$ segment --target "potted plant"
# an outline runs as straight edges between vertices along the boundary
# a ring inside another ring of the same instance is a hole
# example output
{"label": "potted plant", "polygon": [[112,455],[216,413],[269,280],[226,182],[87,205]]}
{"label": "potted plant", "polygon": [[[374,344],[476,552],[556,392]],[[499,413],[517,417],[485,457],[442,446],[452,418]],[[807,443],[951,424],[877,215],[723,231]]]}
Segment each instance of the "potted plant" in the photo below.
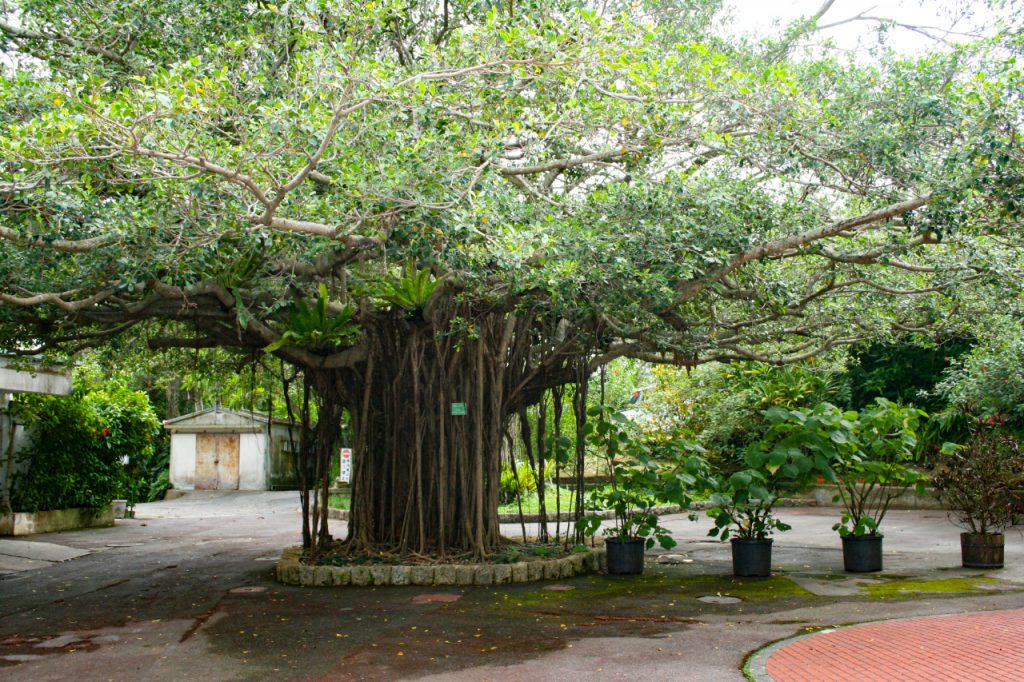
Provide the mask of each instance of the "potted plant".
{"label": "potted plant", "polygon": [[764,413],[771,425],[762,440],[752,444],[744,451],[741,469],[717,477],[710,500],[712,506],[707,513],[716,522],[708,535],[731,541],[733,571],[736,576],[768,576],[771,570],[772,532],[789,530],[790,526],[775,516],[775,509],[782,491],[799,489],[827,470],[824,461],[793,445],[793,436],[786,427],[785,417],[790,413],[782,408],[773,408]]}
{"label": "potted plant", "polygon": [[1001,429],[997,419],[974,425],[970,439],[965,446],[948,445],[944,449],[945,461],[931,480],[942,500],[964,531],[961,535],[962,566],[972,568],[1002,568],[1004,564],[1004,539],[1003,530],[1015,521],[1016,490],[1024,479],[1024,455],[1017,440]]}
{"label": "potted plant", "polygon": [[715,520],[715,525],[708,534],[723,540],[730,540],[734,575],[762,577],[770,575],[773,538],[769,537],[775,531],[789,530],[790,526],[774,516],[774,507],[779,498],[778,494],[770,489],[771,481],[763,471],[752,468],[735,472],[718,480],[710,497],[711,508],[706,513]]}
{"label": "potted plant", "polygon": [[[668,550],[677,545],[669,530],[662,526],[654,508],[658,503],[673,503],[685,508],[689,504],[691,492],[706,480],[706,465],[698,446],[682,442],[654,443],[631,432],[631,423],[623,414],[596,407],[590,414],[599,417],[595,424],[588,424],[588,440],[605,456],[611,477],[610,485],[592,490],[588,497],[589,508],[613,511],[613,524],[603,530],[607,555],[608,574],[633,575],[643,573],[645,551],[657,544]],[[577,530],[583,535],[592,537],[601,526],[602,516],[590,514],[577,521]]]}
{"label": "potted plant", "polygon": [[893,501],[911,489],[923,491],[923,476],[914,466],[919,457],[916,433],[921,419],[925,413],[913,407],[900,405],[879,397],[874,405],[853,413],[845,413],[843,421],[853,423],[853,432],[845,435],[848,443],[837,443],[836,454],[833,464],[838,491],[833,500],[841,503],[843,508],[841,520],[832,527],[839,532],[843,547],[844,569],[849,572],[872,572],[882,570],[883,565],[881,524]]}
{"label": "potted plant", "polygon": [[780,410],[776,426],[786,437],[788,443],[815,458],[824,467],[823,478],[838,487],[833,499],[843,507],[841,519],[833,527],[841,537],[845,570],[851,572],[874,572],[882,569],[882,534],[879,527],[893,501],[913,487],[923,488],[923,476],[912,466],[918,458],[916,431],[924,413],[912,407],[900,405],[879,397],[874,405],[859,411],[843,411],[828,403],[821,403],[810,411]]}

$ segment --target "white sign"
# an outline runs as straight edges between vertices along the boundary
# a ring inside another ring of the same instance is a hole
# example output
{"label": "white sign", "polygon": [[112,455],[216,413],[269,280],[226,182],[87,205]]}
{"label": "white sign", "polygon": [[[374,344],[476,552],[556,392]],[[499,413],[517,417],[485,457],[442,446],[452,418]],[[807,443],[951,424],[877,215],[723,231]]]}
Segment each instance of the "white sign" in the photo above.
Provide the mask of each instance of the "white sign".
{"label": "white sign", "polygon": [[352,448],[341,448],[340,453],[340,467],[339,480],[348,484],[351,480],[351,474],[352,452]]}

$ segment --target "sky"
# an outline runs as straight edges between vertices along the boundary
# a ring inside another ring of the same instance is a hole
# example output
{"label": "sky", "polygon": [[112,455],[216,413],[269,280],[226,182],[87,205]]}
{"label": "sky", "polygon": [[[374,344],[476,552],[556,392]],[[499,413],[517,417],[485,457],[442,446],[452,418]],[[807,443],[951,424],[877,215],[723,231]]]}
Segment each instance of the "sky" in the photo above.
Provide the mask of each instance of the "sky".
{"label": "sky", "polygon": [[[821,26],[845,21],[859,15],[891,19],[897,22],[940,29],[927,31],[933,35],[963,41],[964,37],[944,32],[949,28],[963,32],[971,32],[991,21],[992,14],[981,0],[837,0],[819,21]],[[786,24],[798,18],[813,15],[823,4],[824,0],[727,0],[726,6],[734,16],[734,26],[744,32],[759,35],[778,34]],[[878,21],[851,21],[822,31],[820,36],[834,40],[840,48],[855,49],[861,40],[873,45],[877,40],[874,33],[878,26]],[[894,27],[888,34],[887,43],[902,53],[911,53],[935,47],[935,41],[919,32],[905,28]]]}

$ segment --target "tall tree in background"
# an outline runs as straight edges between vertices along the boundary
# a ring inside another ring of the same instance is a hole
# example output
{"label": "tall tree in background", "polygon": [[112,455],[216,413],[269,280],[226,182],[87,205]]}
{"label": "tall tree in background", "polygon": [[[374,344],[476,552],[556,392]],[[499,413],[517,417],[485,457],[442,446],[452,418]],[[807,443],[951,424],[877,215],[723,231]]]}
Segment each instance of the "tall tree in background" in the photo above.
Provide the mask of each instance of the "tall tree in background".
{"label": "tall tree in background", "polygon": [[979,255],[1019,240],[1021,186],[1019,33],[908,59],[882,53],[870,62],[801,47],[820,16],[793,24],[781,40],[755,42],[716,35],[717,3],[694,0],[607,4],[601,12],[584,3],[323,2],[269,4],[157,3],[141,16],[110,4],[55,1],[5,5],[0,25],[7,67],[0,83],[0,331],[8,350],[26,352],[94,345],[146,322],[151,346],[220,347],[272,353],[304,372],[320,414],[314,447],[322,463],[334,452],[342,409],[351,413],[356,462],[349,541],[353,547],[488,554],[498,543],[499,452],[508,421],[555,386],[584,382],[595,368],[622,355],[683,365],[715,360],[751,359],[780,364],[807,358],[843,344],[932,326],[958,310],[962,285],[995,275]]}

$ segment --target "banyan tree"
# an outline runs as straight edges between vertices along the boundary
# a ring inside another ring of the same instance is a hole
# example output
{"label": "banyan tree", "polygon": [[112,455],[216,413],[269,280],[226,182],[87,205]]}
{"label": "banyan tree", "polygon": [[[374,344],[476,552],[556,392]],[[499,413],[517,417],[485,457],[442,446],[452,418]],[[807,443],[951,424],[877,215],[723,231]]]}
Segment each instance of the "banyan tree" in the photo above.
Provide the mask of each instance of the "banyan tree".
{"label": "banyan tree", "polygon": [[871,59],[847,59],[810,43],[830,2],[771,41],[730,38],[717,17],[718,3],[702,0],[631,3],[361,3],[158,3],[142,17],[105,2],[86,5],[56,1],[0,5],[0,343],[12,352],[73,351],[125,333],[145,334],[153,348],[216,346],[275,356],[302,373],[320,413],[312,444],[321,463],[334,454],[343,412],[349,415],[356,461],[348,541],[355,547],[487,555],[500,543],[497,508],[500,453],[512,419],[557,387],[582,384],[601,365],[623,356],[681,365],[745,359],[784,364],[871,337],[931,329],[964,308],[969,285],[990,282],[1019,235],[1021,99],[1013,45],[963,44],[908,58],[878,50]]}

